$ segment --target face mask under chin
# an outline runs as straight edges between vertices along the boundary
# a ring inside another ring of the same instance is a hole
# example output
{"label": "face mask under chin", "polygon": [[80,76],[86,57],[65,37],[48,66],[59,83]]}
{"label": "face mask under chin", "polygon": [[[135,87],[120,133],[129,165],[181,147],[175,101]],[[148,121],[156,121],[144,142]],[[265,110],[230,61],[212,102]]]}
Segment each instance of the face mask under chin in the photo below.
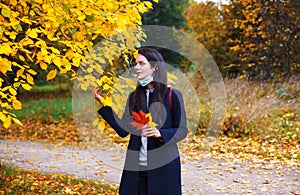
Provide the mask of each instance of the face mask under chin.
{"label": "face mask under chin", "polygon": [[140,85],[144,87],[153,81],[153,75],[149,74],[151,75],[149,75],[143,79],[137,81],[141,84]]}

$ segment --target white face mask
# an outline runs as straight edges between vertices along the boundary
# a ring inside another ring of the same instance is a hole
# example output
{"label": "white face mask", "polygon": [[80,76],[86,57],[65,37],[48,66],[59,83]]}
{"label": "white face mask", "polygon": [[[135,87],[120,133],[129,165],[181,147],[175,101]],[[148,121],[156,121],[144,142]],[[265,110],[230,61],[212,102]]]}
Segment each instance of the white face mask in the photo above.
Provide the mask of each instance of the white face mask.
{"label": "white face mask", "polygon": [[144,87],[153,81],[153,75],[149,74],[151,75],[149,75],[143,79],[142,80],[138,80],[138,81],[140,84],[140,85]]}

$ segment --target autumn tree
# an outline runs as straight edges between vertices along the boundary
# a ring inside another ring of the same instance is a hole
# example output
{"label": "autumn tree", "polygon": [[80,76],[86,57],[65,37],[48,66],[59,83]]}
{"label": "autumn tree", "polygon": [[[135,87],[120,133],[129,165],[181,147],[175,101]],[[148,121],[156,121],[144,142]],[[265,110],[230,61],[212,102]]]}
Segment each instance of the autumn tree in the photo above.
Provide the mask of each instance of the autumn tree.
{"label": "autumn tree", "polygon": [[[140,2],[140,0],[121,0],[116,2],[110,1],[81,0],[4,0],[0,4],[0,87],[1,102],[0,119],[3,123],[5,128],[9,127],[12,121],[21,124],[16,115],[12,114],[13,109],[22,109],[22,103],[18,100],[17,96],[19,89],[31,90],[35,83],[36,69],[46,71],[48,81],[54,78],[59,74],[71,73],[73,78],[75,78],[77,70],[86,55],[98,41],[119,33],[129,28],[137,29],[133,35],[137,35],[141,34],[141,29],[137,27],[141,24],[141,14],[147,11],[153,5],[149,2]],[[110,55],[105,55],[101,57],[100,61],[105,62],[112,62],[115,57],[112,53],[117,51],[126,52],[126,41],[122,47],[116,44],[109,45]],[[101,66],[95,66],[86,71],[103,73]],[[130,40],[138,39],[139,36],[135,36],[127,35],[131,36]]]}
{"label": "autumn tree", "polygon": [[255,77],[259,79],[268,79],[272,78],[278,79],[283,77],[287,78],[294,74],[299,74],[300,65],[299,62],[299,52],[300,46],[299,42],[300,30],[299,16],[300,6],[299,1],[295,0],[236,0],[231,0],[229,5],[224,7],[223,18],[227,28],[230,47],[231,62],[227,66],[228,70],[236,69],[242,74],[248,77]]}
{"label": "autumn tree", "polygon": [[178,29],[183,28],[185,28],[185,18],[183,17],[183,13],[186,8],[187,8],[189,4],[188,0],[162,0],[155,4],[153,0],[150,0],[154,6],[153,5],[153,9],[150,10],[142,15],[143,17],[143,24],[148,25],[158,25],[174,27]]}
{"label": "autumn tree", "polygon": [[[142,15],[142,20],[144,25],[159,25],[164,26],[173,27],[177,29],[185,29],[186,27],[185,19],[183,15],[184,10],[188,7],[190,1],[186,0],[160,0],[156,5],[153,0],[149,0],[151,1],[153,5],[153,9],[150,10]],[[175,66],[179,66],[184,58],[177,53],[173,51],[162,48],[156,48],[163,56],[166,60],[167,58],[169,63]]]}
{"label": "autumn tree", "polygon": [[190,33],[192,33],[193,37],[201,43],[210,53],[216,62],[220,69],[223,69],[224,63],[225,65],[229,58],[226,54],[226,27],[223,22],[220,12],[219,7],[216,3],[209,2],[207,3],[194,3],[189,6],[186,10],[184,14],[186,21],[187,28],[188,28]]}

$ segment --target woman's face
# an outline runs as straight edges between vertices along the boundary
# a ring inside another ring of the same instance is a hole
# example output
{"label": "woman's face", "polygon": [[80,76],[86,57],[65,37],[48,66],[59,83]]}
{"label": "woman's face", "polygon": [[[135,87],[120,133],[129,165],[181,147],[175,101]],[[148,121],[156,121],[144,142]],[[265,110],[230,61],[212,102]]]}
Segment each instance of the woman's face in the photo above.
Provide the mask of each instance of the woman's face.
{"label": "woman's face", "polygon": [[141,80],[152,74],[153,74],[153,73],[155,69],[154,67],[151,67],[151,65],[149,61],[144,56],[140,54],[138,54],[136,58],[136,64],[134,68],[136,72],[137,78],[139,80]]}

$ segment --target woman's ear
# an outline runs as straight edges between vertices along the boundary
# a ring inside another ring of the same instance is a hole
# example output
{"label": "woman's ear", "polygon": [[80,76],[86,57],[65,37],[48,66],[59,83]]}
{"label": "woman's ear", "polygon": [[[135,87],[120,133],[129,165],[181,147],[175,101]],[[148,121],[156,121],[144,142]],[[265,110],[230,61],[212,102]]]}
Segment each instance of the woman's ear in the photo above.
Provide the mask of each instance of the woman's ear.
{"label": "woman's ear", "polygon": [[154,66],[154,71],[157,71],[158,69],[158,64],[157,62]]}

